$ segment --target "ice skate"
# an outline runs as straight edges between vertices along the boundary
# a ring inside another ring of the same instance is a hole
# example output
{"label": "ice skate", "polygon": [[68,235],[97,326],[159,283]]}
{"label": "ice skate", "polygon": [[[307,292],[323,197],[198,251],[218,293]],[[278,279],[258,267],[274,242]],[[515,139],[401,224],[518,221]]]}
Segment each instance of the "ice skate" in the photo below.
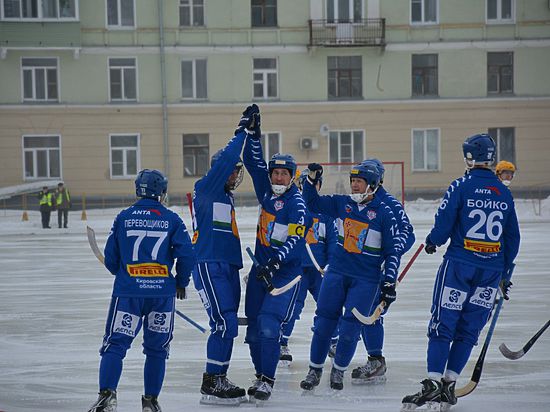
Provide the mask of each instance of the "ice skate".
{"label": "ice skate", "polygon": [[270,398],[275,380],[262,376],[260,384],[256,390],[254,396],[256,402],[256,406],[261,406]]}
{"label": "ice skate", "polygon": [[442,390],[441,382],[430,379],[426,379],[421,382],[422,386],[422,390],[416,394],[405,396],[402,401],[402,406],[401,411],[408,411],[415,410],[419,408],[423,408],[420,410],[438,411],[440,410],[440,406]]}
{"label": "ice skate", "polygon": [[90,408],[87,412],[116,412],[117,408],[117,399],[116,390],[106,389],[99,392],[99,396],[97,400]]}
{"label": "ice skate", "polygon": [[240,398],[230,386],[224,375],[217,375],[205,373],[204,372],[202,385],[200,390],[202,395],[200,402],[200,404],[213,405],[219,405],[236,406],[241,403]]}
{"label": "ice skate", "polygon": [[143,395],[141,399],[142,407],[142,412],[162,412],[161,408],[158,402],[157,397]]}
{"label": "ice skate", "polygon": [[443,379],[442,382],[441,396],[441,400],[440,411],[444,412],[448,411],[451,407],[457,403],[457,398],[455,394],[455,388],[456,382],[452,381],[448,382]]}
{"label": "ice skate", "polygon": [[377,357],[373,357],[369,356],[366,364],[357,368],[352,371],[351,380],[352,384],[359,385],[385,382],[386,378],[385,374],[387,369],[386,367],[385,358],[382,356]]}
{"label": "ice skate", "polygon": [[247,393],[250,398],[251,401],[257,389],[261,384],[261,375],[256,374],[251,386],[247,389]]}
{"label": "ice skate", "polygon": [[322,369],[320,368],[316,368],[310,367],[308,373],[305,378],[305,379],[300,382],[300,386],[303,390],[310,391],[314,389],[314,387],[315,387],[319,385],[322,374]]}
{"label": "ice skate", "polygon": [[344,371],[337,369],[334,366],[331,371],[330,378],[330,385],[331,389],[336,390],[342,390],[343,388],[343,383]]}
{"label": "ice skate", "polygon": [[239,387],[236,385],[230,380],[229,380],[225,374],[223,374],[219,376],[224,380],[229,392],[234,395],[234,397],[238,398],[241,403],[243,402],[247,402],[248,400],[246,394],[247,396],[247,394],[244,388]]}
{"label": "ice skate", "polygon": [[335,355],[336,355],[336,351],[337,343],[332,343],[330,346],[329,350],[328,355],[329,358],[334,359]]}
{"label": "ice skate", "polygon": [[285,345],[280,347],[280,353],[279,364],[286,367],[290,366],[291,363],[293,359],[292,355],[288,347],[288,346]]}

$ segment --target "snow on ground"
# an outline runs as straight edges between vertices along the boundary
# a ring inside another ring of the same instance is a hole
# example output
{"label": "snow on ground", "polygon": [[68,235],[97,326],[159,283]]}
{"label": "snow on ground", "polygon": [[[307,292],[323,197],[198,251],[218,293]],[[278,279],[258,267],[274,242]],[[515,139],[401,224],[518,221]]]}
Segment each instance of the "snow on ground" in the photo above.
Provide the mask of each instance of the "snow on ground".
{"label": "snow on ground", "polygon": [[[2,211],[0,215],[0,258],[3,264],[0,275],[0,411],[85,411],[96,398],[100,346],[112,285],[112,277],[96,260],[88,246],[85,231],[86,224],[95,228],[101,249],[117,210],[88,210],[86,222],[80,220],[81,212],[70,212],[69,229],[41,229],[39,212],[29,212],[30,221],[21,222],[22,211]],[[523,237],[510,300],[504,305],[487,357],[481,382],[475,392],[459,401],[454,411],[547,411],[550,400],[550,331],[543,335],[527,355],[516,361],[506,360],[496,348],[502,341],[516,351],[548,320],[550,312],[550,283],[548,279],[550,256],[547,239],[550,228],[550,199],[542,201],[516,201]],[[273,397],[265,407],[272,411],[347,411],[351,410],[398,411],[402,396],[417,391],[425,373],[426,333],[433,281],[443,253],[440,249],[436,255],[421,254],[398,292],[398,299],[386,317],[385,355],[388,363],[388,382],[368,387],[351,385],[348,370],[343,391],[335,393],[328,389],[327,377],[330,368],[327,362],[322,383],[313,395],[303,395],[297,384],[306,374],[311,334],[310,327],[314,306],[309,298],[301,319],[297,324],[290,345],[295,361],[289,368],[279,368]],[[199,405],[199,389],[204,365],[206,337],[178,317],[163,391],[160,399],[164,412],[195,410],[229,410],[225,408]],[[119,412],[140,411],[143,359],[140,334],[128,354],[119,388]],[[229,377],[240,386],[249,386],[253,371],[247,348],[243,343],[244,330],[242,326],[236,343]],[[415,228],[418,241],[423,240],[430,228],[438,202],[416,201],[407,204],[407,211]],[[257,208],[238,208],[237,215],[243,246],[253,245]],[[177,308],[206,327],[207,319],[196,292],[185,302],[178,301]],[[467,383],[480,348],[475,348],[458,386]],[[364,346],[360,342],[352,368],[363,362],[366,356]],[[174,208],[188,224],[190,215],[185,208]],[[244,276],[251,263],[245,257]]]}

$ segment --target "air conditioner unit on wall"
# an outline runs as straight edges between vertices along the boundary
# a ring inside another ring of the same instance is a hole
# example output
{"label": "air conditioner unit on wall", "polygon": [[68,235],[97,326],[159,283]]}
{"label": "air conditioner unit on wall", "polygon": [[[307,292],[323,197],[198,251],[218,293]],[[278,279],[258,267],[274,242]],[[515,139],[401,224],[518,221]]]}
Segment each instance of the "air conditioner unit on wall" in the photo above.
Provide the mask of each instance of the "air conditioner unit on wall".
{"label": "air conditioner unit on wall", "polygon": [[318,143],[318,139],[313,137],[309,137],[305,136],[300,138],[300,142],[299,142],[301,151],[302,150],[314,150],[318,149],[319,144]]}

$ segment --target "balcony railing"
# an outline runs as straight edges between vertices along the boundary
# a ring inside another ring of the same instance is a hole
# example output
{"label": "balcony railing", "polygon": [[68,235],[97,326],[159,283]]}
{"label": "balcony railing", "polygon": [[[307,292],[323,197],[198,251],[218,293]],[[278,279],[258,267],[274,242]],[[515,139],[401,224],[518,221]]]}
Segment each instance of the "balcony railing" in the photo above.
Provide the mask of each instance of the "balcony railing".
{"label": "balcony railing", "polygon": [[370,47],[385,47],[385,18],[377,18],[375,19],[337,20],[309,20],[309,46],[338,47],[359,47],[363,46]]}

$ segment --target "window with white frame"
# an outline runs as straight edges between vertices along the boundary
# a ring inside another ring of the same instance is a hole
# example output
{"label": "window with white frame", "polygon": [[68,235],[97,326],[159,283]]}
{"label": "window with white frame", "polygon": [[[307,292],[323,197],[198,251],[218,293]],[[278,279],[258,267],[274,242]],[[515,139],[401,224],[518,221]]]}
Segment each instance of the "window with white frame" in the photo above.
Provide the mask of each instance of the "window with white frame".
{"label": "window with white frame", "polygon": [[21,62],[22,78],[22,89],[23,101],[58,101],[58,62],[57,58],[22,58]]}
{"label": "window with white frame", "polygon": [[350,130],[348,131],[330,131],[329,136],[329,163],[360,163],[364,158],[364,132],[360,130]]}
{"label": "window with white frame", "polygon": [[268,132],[266,133],[262,133],[261,138],[261,143],[266,161],[269,162],[269,160],[274,154],[281,153],[282,149],[281,148],[281,138],[280,133],[276,132]]}
{"label": "window with white frame", "polygon": [[107,26],[114,28],[133,28],[135,25],[135,7],[134,0],[106,0],[107,8]]}
{"label": "window with white frame", "polygon": [[137,89],[136,58],[109,58],[109,69],[110,101],[137,101]]}
{"label": "window with white frame", "polygon": [[134,178],[140,168],[140,157],[139,134],[110,134],[110,152],[111,178]]}
{"label": "window with white frame", "polygon": [[487,52],[487,82],[488,94],[508,94],[513,93],[513,64],[514,56],[513,52]]}
{"label": "window with white frame", "polygon": [[27,180],[49,178],[61,178],[61,157],[60,136],[56,135],[45,135],[39,136],[35,135],[29,136],[23,136],[23,156],[25,179]]}
{"label": "window with white frame", "polygon": [[496,155],[495,164],[501,160],[505,160],[516,164],[515,137],[515,127],[502,127],[500,128],[489,128],[488,131],[489,135],[495,140],[496,146]]}
{"label": "window with white frame", "polygon": [[253,61],[253,80],[254,98],[263,99],[272,99],[278,97],[278,75],[277,58],[255,58]]}
{"label": "window with white frame", "polygon": [[207,59],[195,59],[193,60],[183,60],[181,63],[181,73],[182,95],[183,99],[207,99]]}
{"label": "window with white frame", "polygon": [[339,23],[360,22],[363,15],[363,4],[362,0],[327,0],[326,5],[326,15],[328,23]]}
{"label": "window with white frame", "polygon": [[210,165],[209,158],[209,134],[183,134],[183,157],[184,177],[204,176],[208,170]]}
{"label": "window with white frame", "polygon": [[179,24],[181,27],[200,26],[204,26],[204,0],[180,0],[179,13]]}
{"label": "window with white frame", "polygon": [[73,20],[77,19],[78,9],[78,0],[1,0],[2,11],[1,15],[3,19],[26,20],[26,19],[47,20]]}
{"label": "window with white frame", "polygon": [[436,24],[438,21],[438,0],[411,0],[411,24]]}
{"label": "window with white frame", "polygon": [[439,132],[439,129],[412,129],[412,167],[413,171],[438,171],[440,167]]}
{"label": "window with white frame", "polygon": [[515,0],[486,0],[487,23],[510,23],[514,22],[515,18]]}

